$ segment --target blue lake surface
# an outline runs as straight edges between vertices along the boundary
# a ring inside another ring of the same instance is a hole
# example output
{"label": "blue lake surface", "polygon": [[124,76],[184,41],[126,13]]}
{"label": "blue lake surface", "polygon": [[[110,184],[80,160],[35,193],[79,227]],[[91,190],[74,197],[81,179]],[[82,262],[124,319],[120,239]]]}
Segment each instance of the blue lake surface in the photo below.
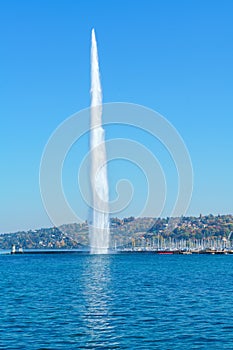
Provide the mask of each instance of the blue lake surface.
{"label": "blue lake surface", "polygon": [[180,255],[161,256],[152,254],[127,254],[96,256],[77,254],[45,255],[0,255],[0,349],[163,349],[233,349],[233,256],[199,255],[184,256]]}

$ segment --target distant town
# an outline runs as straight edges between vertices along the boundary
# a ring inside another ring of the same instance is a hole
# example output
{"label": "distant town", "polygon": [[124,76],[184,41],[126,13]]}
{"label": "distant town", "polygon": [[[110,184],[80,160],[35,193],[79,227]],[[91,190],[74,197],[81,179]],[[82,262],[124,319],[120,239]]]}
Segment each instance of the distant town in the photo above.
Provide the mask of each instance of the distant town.
{"label": "distant town", "polygon": [[[169,250],[196,250],[211,249],[216,250],[233,249],[233,215],[221,215],[215,216],[210,214],[205,216],[193,217],[169,218],[139,218],[131,217],[122,219],[116,218],[111,218],[110,230],[111,232],[111,244],[112,248],[120,247],[121,250]],[[30,249],[84,249],[88,247],[88,224],[85,222],[80,224],[75,223],[63,225],[59,227],[43,228],[26,231],[21,231],[13,233],[4,233],[0,234],[0,249],[10,250],[14,245],[16,249]]]}

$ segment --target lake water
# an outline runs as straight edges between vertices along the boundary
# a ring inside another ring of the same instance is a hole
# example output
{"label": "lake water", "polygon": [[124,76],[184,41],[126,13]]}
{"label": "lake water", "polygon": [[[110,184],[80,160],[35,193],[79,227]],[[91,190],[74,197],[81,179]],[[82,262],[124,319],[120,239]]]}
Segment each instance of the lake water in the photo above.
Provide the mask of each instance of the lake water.
{"label": "lake water", "polygon": [[63,254],[59,255],[0,255],[0,349],[146,349],[233,349],[233,256],[199,255],[184,256],[180,255],[162,256],[150,254],[131,254],[96,256],[76,254]]}

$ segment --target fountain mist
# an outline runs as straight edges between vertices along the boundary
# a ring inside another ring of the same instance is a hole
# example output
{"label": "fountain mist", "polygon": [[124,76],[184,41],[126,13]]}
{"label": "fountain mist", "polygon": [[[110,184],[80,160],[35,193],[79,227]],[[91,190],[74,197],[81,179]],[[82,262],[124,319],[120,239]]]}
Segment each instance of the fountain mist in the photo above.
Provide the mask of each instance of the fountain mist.
{"label": "fountain mist", "polygon": [[108,253],[109,245],[109,194],[107,172],[106,155],[105,138],[104,131],[102,127],[102,93],[101,88],[99,68],[97,46],[94,28],[92,32],[91,61],[91,126],[90,139],[91,161],[91,176],[92,198],[92,218],[89,227],[89,234],[91,250],[91,253],[96,254],[104,254]]}

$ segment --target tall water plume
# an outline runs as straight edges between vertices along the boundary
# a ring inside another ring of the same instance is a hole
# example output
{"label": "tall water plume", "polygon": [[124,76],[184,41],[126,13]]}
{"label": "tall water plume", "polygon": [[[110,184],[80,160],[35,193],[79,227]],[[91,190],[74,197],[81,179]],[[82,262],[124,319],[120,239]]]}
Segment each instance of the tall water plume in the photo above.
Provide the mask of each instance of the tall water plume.
{"label": "tall water plume", "polygon": [[99,69],[97,45],[94,28],[92,30],[91,61],[91,123],[90,139],[91,161],[91,172],[92,204],[92,217],[89,226],[89,236],[91,249],[91,253],[96,254],[104,254],[108,253],[109,245],[109,194],[106,159],[105,135],[102,126],[102,94]]}

